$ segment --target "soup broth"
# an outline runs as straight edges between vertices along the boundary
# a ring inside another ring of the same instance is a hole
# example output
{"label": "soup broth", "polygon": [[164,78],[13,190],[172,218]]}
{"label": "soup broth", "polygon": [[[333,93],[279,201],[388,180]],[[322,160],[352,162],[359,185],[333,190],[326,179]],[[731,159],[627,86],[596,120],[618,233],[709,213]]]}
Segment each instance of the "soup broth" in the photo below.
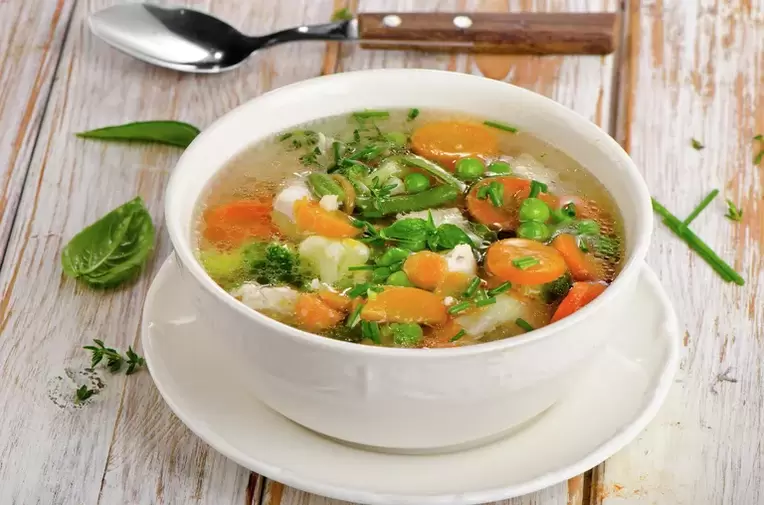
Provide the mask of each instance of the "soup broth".
{"label": "soup broth", "polygon": [[577,162],[538,138],[507,125],[443,111],[415,110],[366,111],[314,121],[257,143],[230,162],[210,184],[200,202],[196,219],[198,258],[210,276],[231,295],[257,311],[282,322],[325,337],[371,345],[422,348],[463,346],[515,336],[552,323],[578,310],[600,294],[618,274],[624,255],[622,222],[616,206],[603,186]]}

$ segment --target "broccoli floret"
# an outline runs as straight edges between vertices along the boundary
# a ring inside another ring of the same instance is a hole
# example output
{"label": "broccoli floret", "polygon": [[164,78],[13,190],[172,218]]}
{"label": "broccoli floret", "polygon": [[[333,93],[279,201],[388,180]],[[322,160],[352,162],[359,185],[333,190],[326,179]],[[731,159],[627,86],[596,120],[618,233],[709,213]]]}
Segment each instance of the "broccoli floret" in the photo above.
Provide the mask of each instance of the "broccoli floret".
{"label": "broccoli floret", "polygon": [[541,291],[543,298],[546,303],[553,303],[558,301],[565,297],[572,286],[572,280],[570,274],[566,272],[566,273],[555,280],[543,285]]}
{"label": "broccoli floret", "polygon": [[245,247],[242,253],[245,263],[249,272],[257,283],[272,285],[281,285],[286,284],[301,287],[310,280],[310,273],[300,260],[299,254],[288,246],[278,243],[272,243],[256,242]]}

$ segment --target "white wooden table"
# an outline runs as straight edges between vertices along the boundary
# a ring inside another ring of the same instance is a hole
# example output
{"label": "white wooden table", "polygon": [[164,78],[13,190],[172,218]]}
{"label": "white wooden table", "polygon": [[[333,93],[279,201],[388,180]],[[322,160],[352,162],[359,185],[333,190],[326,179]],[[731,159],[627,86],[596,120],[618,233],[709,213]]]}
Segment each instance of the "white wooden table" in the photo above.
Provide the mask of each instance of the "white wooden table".
{"label": "white wooden table", "polygon": [[[373,67],[428,67],[475,73],[511,82],[549,96],[599,123],[630,151],[655,197],[683,216],[713,187],[740,204],[745,216],[739,225],[726,221],[721,198],[695,221],[694,230],[744,274],[745,287],[726,284],[660,224],[647,260],[661,278],[686,328],[680,373],[660,415],[637,440],[590,473],[532,495],[502,503],[516,505],[764,504],[764,166],[753,166],[752,135],[764,132],[764,0],[633,0],[624,6],[615,0],[360,0],[199,0],[189,4],[213,12],[252,32],[327,20],[335,9],[504,11],[509,10],[621,10],[624,14],[622,53],[609,57],[476,57],[369,51],[320,43],[277,47],[261,54],[236,71],[219,76],[190,76],[153,68],[115,52],[88,34],[85,15],[116,0],[0,0],[0,406],[0,504],[129,505],[158,504],[335,505],[339,502],[303,493],[252,474],[211,450],[180,423],[161,400],[148,373],[111,376],[96,401],[83,408],[61,407],[50,401],[87,359],[81,347],[96,337],[122,349],[131,344],[140,351],[139,324],[143,300],[151,279],[171,247],[162,223],[162,194],[179,150],[79,141],[73,132],[135,120],[178,119],[204,127],[227,110],[267,90],[321,74]],[[158,252],[138,284],[109,294],[90,291],[61,276],[60,249],[80,228],[137,194],[145,199],[159,228]],[[692,136],[707,145],[701,152],[689,147]]]}

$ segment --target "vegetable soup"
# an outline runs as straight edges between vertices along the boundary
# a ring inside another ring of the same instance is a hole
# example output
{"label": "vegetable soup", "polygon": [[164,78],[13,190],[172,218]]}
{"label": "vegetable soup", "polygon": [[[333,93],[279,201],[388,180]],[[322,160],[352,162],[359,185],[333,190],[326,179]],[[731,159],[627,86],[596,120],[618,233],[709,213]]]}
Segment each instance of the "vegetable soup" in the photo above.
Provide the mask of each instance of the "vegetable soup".
{"label": "vegetable soup", "polygon": [[209,275],[233,296],[255,310],[294,327],[329,338],[370,345],[416,348],[455,347],[508,338],[545,326],[575,312],[603,292],[619,271],[624,255],[622,222],[612,198],[595,178],[568,156],[537,138],[502,123],[442,111],[413,109],[388,111],[363,111],[313,122],[254,145],[224,168],[206,190],[198,209],[198,258]]}

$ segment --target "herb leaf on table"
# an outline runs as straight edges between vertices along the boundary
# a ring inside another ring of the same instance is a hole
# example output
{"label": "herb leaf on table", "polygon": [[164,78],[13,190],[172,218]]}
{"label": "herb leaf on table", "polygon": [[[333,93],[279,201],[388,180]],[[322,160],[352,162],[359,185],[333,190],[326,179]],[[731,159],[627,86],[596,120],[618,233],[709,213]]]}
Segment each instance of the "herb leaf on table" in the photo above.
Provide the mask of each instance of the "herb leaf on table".
{"label": "herb leaf on table", "polygon": [[135,141],[162,144],[185,148],[193,141],[200,132],[198,128],[190,124],[177,121],[143,121],[111,126],[95,129],[75,134],[81,138],[95,139],[111,141]]}
{"label": "herb leaf on table", "polygon": [[142,270],[154,248],[154,226],[150,216],[142,200],[138,197],[111,211],[102,218],[84,229],[73,237],[63,250],[61,259],[64,273],[72,278],[79,279],[92,287],[111,288],[133,279]]}

